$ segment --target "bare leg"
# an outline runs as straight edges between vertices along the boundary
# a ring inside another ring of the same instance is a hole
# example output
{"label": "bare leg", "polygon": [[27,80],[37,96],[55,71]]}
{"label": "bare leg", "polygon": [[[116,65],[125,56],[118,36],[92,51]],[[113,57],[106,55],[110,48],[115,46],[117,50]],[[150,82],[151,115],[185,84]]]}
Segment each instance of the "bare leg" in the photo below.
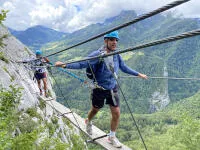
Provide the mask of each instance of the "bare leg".
{"label": "bare leg", "polygon": [[93,107],[93,105],[91,109],[88,113],[88,117],[85,121],[86,125],[86,132],[91,135],[92,135],[92,121],[91,123],[92,118],[96,115],[99,110],[99,109]]}
{"label": "bare leg", "polygon": [[39,90],[40,88],[41,90],[41,81],[39,80],[37,80]]}
{"label": "bare leg", "polygon": [[119,123],[120,113],[120,109],[121,108],[117,107],[110,106],[111,114],[112,114],[111,125],[111,129],[108,139],[109,143],[110,143],[115,147],[119,148],[123,146],[122,145],[116,137],[115,133],[117,129]]}
{"label": "bare leg", "polygon": [[99,109],[92,106],[91,110],[88,112],[88,121],[91,121],[94,116],[96,115],[99,110]]}
{"label": "bare leg", "polygon": [[40,89],[40,95],[42,95],[41,82],[40,80],[37,80],[39,91]]}
{"label": "bare leg", "polygon": [[47,96],[47,78],[43,78],[42,80],[43,80],[44,89],[45,93],[45,96]]}
{"label": "bare leg", "polygon": [[120,113],[120,109],[121,108],[117,107],[110,106],[111,113],[112,117],[111,122],[111,131],[116,132],[117,128],[119,124]]}

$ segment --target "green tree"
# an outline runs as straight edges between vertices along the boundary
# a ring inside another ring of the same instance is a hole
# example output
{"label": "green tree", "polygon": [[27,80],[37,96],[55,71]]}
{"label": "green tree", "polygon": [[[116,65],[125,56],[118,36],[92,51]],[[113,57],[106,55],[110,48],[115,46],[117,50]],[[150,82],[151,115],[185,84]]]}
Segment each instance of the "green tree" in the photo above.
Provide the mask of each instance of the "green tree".
{"label": "green tree", "polygon": [[0,17],[0,23],[1,25],[3,20],[4,21],[8,12],[8,10],[1,10]]}

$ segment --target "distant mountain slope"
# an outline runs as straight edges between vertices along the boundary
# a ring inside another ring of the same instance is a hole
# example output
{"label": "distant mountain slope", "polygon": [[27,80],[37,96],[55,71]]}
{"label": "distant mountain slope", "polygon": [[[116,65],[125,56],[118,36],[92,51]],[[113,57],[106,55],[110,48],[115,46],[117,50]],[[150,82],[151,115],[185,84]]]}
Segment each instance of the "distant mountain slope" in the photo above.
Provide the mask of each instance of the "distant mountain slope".
{"label": "distant mountain slope", "polygon": [[33,27],[26,29],[28,30],[22,31],[16,31],[12,29],[9,29],[10,32],[24,44],[33,49],[38,49],[44,44],[62,39],[65,35],[67,35],[66,33],[60,32],[57,31],[43,26],[38,25]]}
{"label": "distant mountain slope", "polygon": [[200,18],[194,18],[194,21],[195,19],[198,23],[200,27]]}
{"label": "distant mountain slope", "polygon": [[[197,92],[194,96],[181,100],[171,105],[167,108],[160,112],[157,112],[153,114],[143,114],[137,115],[135,114],[137,122],[139,126],[142,133],[144,139],[149,150],[154,150],[156,149],[161,150],[161,149],[165,150],[167,149],[172,150],[176,149],[179,150],[198,150],[200,146],[200,137],[199,139],[200,133],[200,109],[199,111],[200,105],[199,101],[200,99],[200,92]],[[132,149],[143,150],[143,145],[136,135],[135,128],[132,124],[132,119],[131,121],[130,115],[122,114],[121,117],[121,122],[119,126],[119,131],[118,135],[121,141],[126,141],[127,143]],[[104,116],[100,116],[97,120],[98,122],[98,126],[104,128],[104,123],[109,121],[109,115],[105,114]],[[104,118],[102,122],[101,118]]]}

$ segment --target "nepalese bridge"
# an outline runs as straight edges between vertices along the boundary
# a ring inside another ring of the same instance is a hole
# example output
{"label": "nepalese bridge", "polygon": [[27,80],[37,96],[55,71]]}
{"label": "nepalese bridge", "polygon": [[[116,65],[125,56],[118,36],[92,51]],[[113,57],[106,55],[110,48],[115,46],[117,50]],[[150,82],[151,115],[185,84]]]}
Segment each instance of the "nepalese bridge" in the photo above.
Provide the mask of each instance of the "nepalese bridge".
{"label": "nepalese bridge", "polygon": [[[48,99],[44,98],[43,100],[50,106],[54,108],[57,112],[59,112],[61,116],[68,118],[77,128],[90,138],[92,138],[90,140],[86,140],[86,143],[93,143],[93,142],[97,143],[106,149],[110,150],[114,149],[118,149],[120,148],[115,148],[110,144],[106,142],[106,140],[107,134],[102,131],[96,127],[94,125],[94,134],[91,136],[86,133],[84,119],[75,113],[71,111],[70,107],[67,103],[67,108],[64,106],[55,101],[55,99]],[[82,59],[74,61],[72,61],[64,62],[67,64],[84,61],[88,61],[93,59],[102,58],[117,54],[125,53],[131,51],[138,50],[156,45],[174,41],[179,40],[190,37],[200,35],[200,29],[196,29],[198,30],[189,31],[178,35],[168,37],[154,41],[135,46],[135,47],[128,48],[121,51],[117,51],[112,53],[106,54],[99,56]],[[90,38],[84,41],[62,50],[51,54],[44,57],[49,57],[68,50],[77,46],[81,45],[98,38],[108,33],[125,27],[138,22],[145,19],[172,8],[182,4],[189,1],[190,0],[179,0],[162,7],[155,10],[146,14],[142,15],[135,19],[131,21],[109,30],[96,36]],[[144,149],[147,150],[147,147],[134,117],[132,113],[125,97],[123,91],[119,88],[126,103],[133,121],[133,125],[136,126],[139,136],[144,146]],[[70,76],[77,79],[82,83],[89,83],[84,80],[80,78],[76,75],[67,71],[65,71],[61,68],[58,70],[65,72]],[[131,149],[123,145],[121,149],[125,150]],[[49,67],[55,67],[53,65]],[[54,77],[55,82],[56,84],[56,81]],[[118,82],[117,78],[116,81]],[[63,93],[62,96],[64,97]]]}
{"label": "nepalese bridge", "polygon": [[82,118],[77,114],[73,112],[68,108],[61,104],[57,102],[56,102],[54,98],[49,98],[41,97],[41,99],[45,101],[47,105],[49,105],[51,107],[60,114],[60,116],[67,118],[67,119],[81,131],[86,135],[89,137],[88,140],[85,141],[88,143],[95,143],[100,145],[106,149],[109,150],[121,150],[119,149],[126,150],[132,150],[123,144],[121,148],[116,148],[112,146],[112,145],[107,142],[107,137],[108,135],[104,132],[95,126],[93,126],[93,133],[94,134],[90,135],[86,132],[85,123],[84,119]]}

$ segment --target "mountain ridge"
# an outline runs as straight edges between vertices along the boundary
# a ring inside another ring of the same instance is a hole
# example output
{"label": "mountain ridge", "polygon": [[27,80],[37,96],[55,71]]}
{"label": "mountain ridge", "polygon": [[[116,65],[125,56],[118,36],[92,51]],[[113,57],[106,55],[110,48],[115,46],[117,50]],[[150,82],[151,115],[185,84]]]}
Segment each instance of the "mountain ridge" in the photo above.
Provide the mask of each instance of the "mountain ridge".
{"label": "mountain ridge", "polygon": [[35,26],[34,26],[23,31],[17,31],[10,28],[9,29],[10,32],[24,44],[26,45],[33,50],[40,49],[42,45],[47,43],[50,42],[56,41],[61,39],[69,33],[67,33],[59,32],[55,30],[39,25]]}

